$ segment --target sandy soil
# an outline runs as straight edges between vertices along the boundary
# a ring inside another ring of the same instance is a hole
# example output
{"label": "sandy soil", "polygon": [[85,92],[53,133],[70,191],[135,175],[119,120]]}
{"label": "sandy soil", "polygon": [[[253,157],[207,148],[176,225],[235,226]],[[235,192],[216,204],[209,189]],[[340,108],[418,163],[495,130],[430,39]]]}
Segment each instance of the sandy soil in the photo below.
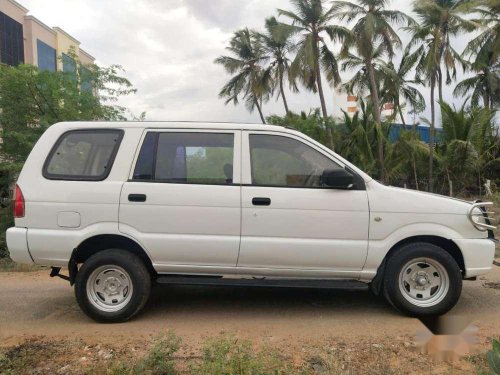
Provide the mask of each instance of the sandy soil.
{"label": "sandy soil", "polygon": [[[71,338],[78,337],[88,341],[114,344],[129,343],[152,337],[163,331],[173,330],[187,342],[196,346],[207,338],[222,333],[227,333],[250,339],[264,339],[271,343],[288,345],[317,344],[332,338],[380,341],[400,337],[412,337],[424,328],[418,320],[402,316],[383,300],[363,291],[356,292],[300,289],[278,289],[215,287],[156,286],[143,313],[128,323],[107,325],[93,322],[80,311],[74,297],[73,290],[67,282],[56,278],[50,279],[47,272],[0,273],[0,346],[14,345],[32,336],[43,336],[49,338]],[[461,299],[449,315],[466,317],[479,328],[480,336],[491,337],[500,336],[500,267],[494,267],[492,272],[478,280],[465,282]]]}

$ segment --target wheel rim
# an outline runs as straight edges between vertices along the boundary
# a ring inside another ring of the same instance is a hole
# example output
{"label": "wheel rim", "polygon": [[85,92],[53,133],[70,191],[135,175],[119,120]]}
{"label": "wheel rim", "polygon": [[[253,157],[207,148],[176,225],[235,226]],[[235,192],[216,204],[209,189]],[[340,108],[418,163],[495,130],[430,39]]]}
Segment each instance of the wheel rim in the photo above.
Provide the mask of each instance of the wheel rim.
{"label": "wheel rim", "polygon": [[449,289],[449,277],[447,272],[443,266],[438,262],[429,258],[419,258],[410,261],[404,265],[400,273],[399,282],[400,291],[405,299],[414,305],[422,307],[428,307],[433,306],[441,302],[447,294]]}
{"label": "wheel rim", "polygon": [[129,274],[121,267],[114,265],[105,265],[94,270],[87,281],[86,289],[88,299],[92,305],[102,311],[111,312],[115,312],[120,310],[128,304],[133,294],[133,285]]}

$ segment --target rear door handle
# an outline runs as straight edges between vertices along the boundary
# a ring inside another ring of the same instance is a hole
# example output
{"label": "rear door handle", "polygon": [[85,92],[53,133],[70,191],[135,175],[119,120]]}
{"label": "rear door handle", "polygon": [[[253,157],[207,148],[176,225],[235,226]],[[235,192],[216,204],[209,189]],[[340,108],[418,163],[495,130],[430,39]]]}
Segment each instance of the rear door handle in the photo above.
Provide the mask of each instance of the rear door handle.
{"label": "rear door handle", "polygon": [[128,200],[131,202],[145,202],[146,200],[146,195],[144,194],[129,194],[128,196]]}
{"label": "rear door handle", "polygon": [[260,197],[256,197],[252,199],[252,204],[256,206],[268,206],[271,204],[271,200],[270,198]]}

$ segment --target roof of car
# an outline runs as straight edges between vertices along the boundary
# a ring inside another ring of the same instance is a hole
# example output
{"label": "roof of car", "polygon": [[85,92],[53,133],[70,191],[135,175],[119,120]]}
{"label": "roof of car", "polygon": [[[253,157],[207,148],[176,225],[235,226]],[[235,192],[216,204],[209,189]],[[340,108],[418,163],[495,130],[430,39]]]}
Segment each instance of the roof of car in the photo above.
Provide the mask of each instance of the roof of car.
{"label": "roof of car", "polygon": [[108,128],[112,127],[127,128],[137,128],[182,129],[211,129],[244,130],[282,131],[287,132],[294,131],[294,129],[288,128],[282,126],[268,125],[267,124],[224,122],[204,122],[182,121],[123,121],[119,122],[109,121],[79,121],[75,122],[64,122],[55,125],[60,126],[90,128]]}

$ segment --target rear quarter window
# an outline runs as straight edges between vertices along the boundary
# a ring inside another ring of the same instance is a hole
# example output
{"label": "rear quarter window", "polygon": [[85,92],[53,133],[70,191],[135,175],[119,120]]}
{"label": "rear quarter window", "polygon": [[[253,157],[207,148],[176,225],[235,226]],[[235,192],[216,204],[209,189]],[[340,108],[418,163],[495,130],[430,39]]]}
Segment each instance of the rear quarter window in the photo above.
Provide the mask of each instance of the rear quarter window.
{"label": "rear quarter window", "polygon": [[43,170],[44,177],[49,179],[64,180],[98,181],[103,180],[109,175],[117,152],[123,137],[123,130],[113,129],[88,129],[83,130],[75,130],[66,132],[59,138],[46,159]]}

